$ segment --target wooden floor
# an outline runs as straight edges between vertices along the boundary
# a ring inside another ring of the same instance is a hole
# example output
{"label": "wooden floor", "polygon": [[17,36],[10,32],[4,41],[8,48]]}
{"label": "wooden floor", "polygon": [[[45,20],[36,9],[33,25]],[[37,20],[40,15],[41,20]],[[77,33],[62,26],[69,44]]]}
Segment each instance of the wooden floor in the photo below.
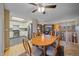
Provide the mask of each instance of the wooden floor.
{"label": "wooden floor", "polygon": [[65,53],[64,52],[65,56],[79,56],[79,44],[73,44],[69,47],[64,49],[64,51]]}
{"label": "wooden floor", "polygon": [[[24,49],[22,42],[21,44],[18,44],[9,48],[10,49],[6,51],[4,55],[5,56],[17,56],[26,51]],[[68,46],[64,48],[64,55],[67,56],[79,56],[79,44],[70,44],[72,45],[68,45]]]}
{"label": "wooden floor", "polygon": [[18,44],[9,48],[4,54],[4,56],[17,56],[22,53],[25,52],[24,48],[22,43],[20,44]]}

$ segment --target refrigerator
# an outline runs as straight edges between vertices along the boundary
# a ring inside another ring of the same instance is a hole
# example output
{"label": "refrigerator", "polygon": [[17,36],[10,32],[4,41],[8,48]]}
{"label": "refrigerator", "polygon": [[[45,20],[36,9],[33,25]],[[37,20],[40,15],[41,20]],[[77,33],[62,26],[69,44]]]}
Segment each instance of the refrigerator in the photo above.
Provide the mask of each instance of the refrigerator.
{"label": "refrigerator", "polygon": [[33,31],[33,26],[31,22],[28,26],[28,39],[31,40]]}

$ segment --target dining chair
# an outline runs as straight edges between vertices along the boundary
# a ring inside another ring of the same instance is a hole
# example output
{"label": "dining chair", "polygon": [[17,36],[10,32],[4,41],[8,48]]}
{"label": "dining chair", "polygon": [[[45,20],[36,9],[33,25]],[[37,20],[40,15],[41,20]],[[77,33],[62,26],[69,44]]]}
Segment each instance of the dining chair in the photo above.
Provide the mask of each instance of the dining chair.
{"label": "dining chair", "polygon": [[43,34],[41,32],[37,32],[37,36],[41,36]]}
{"label": "dining chair", "polygon": [[23,44],[26,54],[27,57],[28,55],[31,56],[38,56],[42,55],[42,49],[37,48],[39,47],[31,46],[27,40],[23,39]]}
{"label": "dining chair", "polygon": [[52,36],[55,36],[54,32],[53,32],[49,34]]}
{"label": "dining chair", "polygon": [[33,33],[32,38],[34,38],[38,35],[36,33]]}
{"label": "dining chair", "polygon": [[58,40],[56,40],[53,44],[53,46],[48,46],[47,51],[46,49],[46,54],[49,56],[55,56],[57,52]]}
{"label": "dining chair", "polygon": [[79,45],[79,32],[77,32],[77,37],[78,43]]}

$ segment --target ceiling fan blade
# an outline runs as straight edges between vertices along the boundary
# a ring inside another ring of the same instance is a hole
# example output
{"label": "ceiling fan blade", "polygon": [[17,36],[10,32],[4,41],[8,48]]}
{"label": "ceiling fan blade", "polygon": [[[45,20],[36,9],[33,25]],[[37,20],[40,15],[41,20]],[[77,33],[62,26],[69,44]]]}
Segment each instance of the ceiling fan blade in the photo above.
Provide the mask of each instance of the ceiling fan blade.
{"label": "ceiling fan blade", "polygon": [[37,4],[33,3],[28,3],[35,6],[37,6]]}
{"label": "ceiling fan blade", "polygon": [[31,12],[33,13],[37,11],[38,10],[36,9]]}
{"label": "ceiling fan blade", "polygon": [[56,5],[47,5],[49,6],[44,6],[47,8],[56,8]]}

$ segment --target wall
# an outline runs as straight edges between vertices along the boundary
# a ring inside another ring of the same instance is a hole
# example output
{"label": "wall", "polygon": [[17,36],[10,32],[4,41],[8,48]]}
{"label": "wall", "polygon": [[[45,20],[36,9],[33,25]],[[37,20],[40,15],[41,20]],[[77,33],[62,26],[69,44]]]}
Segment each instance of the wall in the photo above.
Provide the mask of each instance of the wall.
{"label": "wall", "polygon": [[8,49],[10,45],[9,34],[9,26],[10,14],[9,10],[5,9],[4,10],[4,49],[7,50]]}
{"label": "wall", "polygon": [[3,55],[4,48],[3,43],[3,25],[4,13],[3,4],[0,4],[0,55]]}

